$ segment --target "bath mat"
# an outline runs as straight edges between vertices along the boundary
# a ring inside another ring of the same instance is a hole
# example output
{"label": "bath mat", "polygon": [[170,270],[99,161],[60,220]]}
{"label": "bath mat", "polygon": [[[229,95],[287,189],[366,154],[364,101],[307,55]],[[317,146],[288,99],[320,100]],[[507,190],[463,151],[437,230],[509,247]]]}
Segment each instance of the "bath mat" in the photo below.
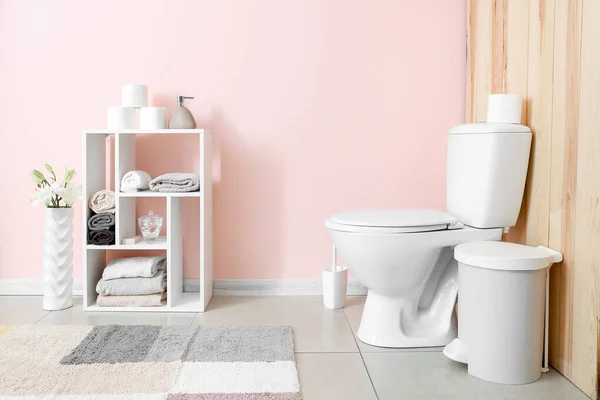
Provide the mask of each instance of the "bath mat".
{"label": "bath mat", "polygon": [[92,327],[30,325],[26,326],[0,326],[0,399],[115,400],[127,399],[162,400],[300,400],[301,396],[294,354],[293,334],[291,328],[286,326],[220,326],[216,325],[182,326],[109,325]]}

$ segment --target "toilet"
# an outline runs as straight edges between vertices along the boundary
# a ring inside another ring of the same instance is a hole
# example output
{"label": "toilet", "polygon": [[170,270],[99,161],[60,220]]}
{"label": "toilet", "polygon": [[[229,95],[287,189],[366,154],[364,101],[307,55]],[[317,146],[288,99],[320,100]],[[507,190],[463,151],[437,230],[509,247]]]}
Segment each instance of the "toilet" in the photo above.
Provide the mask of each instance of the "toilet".
{"label": "toilet", "polygon": [[508,228],[515,225],[521,205],[526,178],[532,134],[529,128],[520,124],[520,98],[510,95],[500,95],[490,102],[490,106],[513,110],[508,116],[495,109],[488,109],[488,117],[494,114],[494,122],[466,124],[452,128],[448,136],[446,211],[426,209],[385,209],[349,211],[336,214],[327,219],[325,223],[337,252],[357,279],[369,290],[357,335],[360,340],[370,345],[395,348],[445,346],[457,337],[457,325],[454,313],[458,290],[458,265],[453,256],[454,248],[461,243],[480,241],[499,241]]}

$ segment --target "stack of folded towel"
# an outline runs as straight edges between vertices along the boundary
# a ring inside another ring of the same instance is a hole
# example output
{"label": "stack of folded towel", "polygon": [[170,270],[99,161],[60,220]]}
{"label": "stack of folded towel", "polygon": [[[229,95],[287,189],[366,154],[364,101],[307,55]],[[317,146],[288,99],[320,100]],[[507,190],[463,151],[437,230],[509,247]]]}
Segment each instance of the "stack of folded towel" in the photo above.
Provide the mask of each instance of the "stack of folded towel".
{"label": "stack of folded towel", "polygon": [[89,201],[89,207],[94,213],[87,222],[88,228],[88,232],[87,236],[89,244],[100,245],[110,245],[115,244],[115,235],[114,231],[115,223],[115,196],[114,192],[107,190],[102,190],[92,195]]}
{"label": "stack of folded towel", "polygon": [[166,259],[163,255],[156,257],[134,257],[115,259],[110,262],[103,272],[102,278],[98,283],[96,289],[98,295],[97,302],[98,306],[107,307],[136,307],[161,306],[166,298],[167,277],[166,272]]}

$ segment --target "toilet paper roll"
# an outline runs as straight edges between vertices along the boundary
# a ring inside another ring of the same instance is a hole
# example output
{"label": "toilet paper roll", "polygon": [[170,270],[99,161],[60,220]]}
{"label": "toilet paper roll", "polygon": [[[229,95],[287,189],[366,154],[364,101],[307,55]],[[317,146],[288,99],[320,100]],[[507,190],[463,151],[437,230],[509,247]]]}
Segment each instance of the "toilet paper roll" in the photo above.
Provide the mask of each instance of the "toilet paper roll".
{"label": "toilet paper roll", "polygon": [[147,85],[133,84],[128,84],[122,86],[122,106],[127,107],[148,107],[148,89]]}
{"label": "toilet paper roll", "polygon": [[132,107],[107,107],[107,125],[108,129],[136,129],[136,108]]}
{"label": "toilet paper roll", "polygon": [[141,107],[140,110],[140,129],[166,129],[166,119],[167,107]]}
{"label": "toilet paper roll", "polygon": [[506,123],[521,124],[521,111],[522,103],[520,95],[512,94],[490,94],[488,97],[487,122],[490,123]]}

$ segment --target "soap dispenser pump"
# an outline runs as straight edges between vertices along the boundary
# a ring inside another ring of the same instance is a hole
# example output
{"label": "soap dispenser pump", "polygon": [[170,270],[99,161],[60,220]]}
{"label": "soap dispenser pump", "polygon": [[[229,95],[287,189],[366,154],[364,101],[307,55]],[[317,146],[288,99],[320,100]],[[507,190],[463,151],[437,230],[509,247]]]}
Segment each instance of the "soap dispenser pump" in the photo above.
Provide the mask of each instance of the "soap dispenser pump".
{"label": "soap dispenser pump", "polygon": [[194,97],[178,96],[177,99],[177,106],[171,114],[168,125],[169,129],[195,129],[197,126],[196,122],[192,114],[189,109],[183,106],[184,99],[194,99]]}

